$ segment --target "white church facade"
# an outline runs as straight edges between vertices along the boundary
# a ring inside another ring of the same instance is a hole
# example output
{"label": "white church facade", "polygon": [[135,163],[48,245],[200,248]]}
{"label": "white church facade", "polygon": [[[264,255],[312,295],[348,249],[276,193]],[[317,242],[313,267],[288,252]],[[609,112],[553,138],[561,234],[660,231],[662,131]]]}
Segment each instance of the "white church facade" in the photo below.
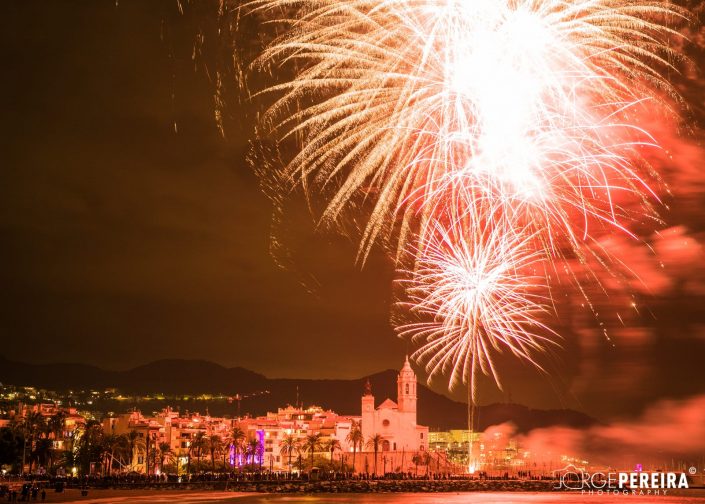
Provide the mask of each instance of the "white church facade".
{"label": "white church facade", "polygon": [[[395,459],[406,453],[407,460],[401,463],[406,466],[414,453],[428,450],[428,427],[417,424],[417,378],[409,363],[407,358],[397,378],[397,401],[387,398],[376,407],[369,381],[361,401],[361,428],[365,441],[378,434],[383,438],[380,453],[390,452],[390,457]],[[365,451],[369,452],[371,448],[367,447]]]}

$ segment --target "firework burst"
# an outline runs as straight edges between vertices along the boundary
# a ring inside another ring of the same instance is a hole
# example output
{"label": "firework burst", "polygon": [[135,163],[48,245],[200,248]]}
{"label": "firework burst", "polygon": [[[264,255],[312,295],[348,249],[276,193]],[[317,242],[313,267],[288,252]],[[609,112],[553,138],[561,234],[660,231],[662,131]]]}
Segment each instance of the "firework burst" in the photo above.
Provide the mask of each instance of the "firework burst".
{"label": "firework burst", "polygon": [[542,269],[545,258],[533,245],[534,235],[516,233],[515,229],[498,223],[491,215],[477,222],[467,218],[447,224],[434,223],[414,271],[404,272],[406,279],[401,281],[407,294],[409,313],[421,320],[397,327],[400,336],[410,338],[420,345],[412,357],[425,364],[430,379],[442,374],[449,378],[449,388],[462,383],[476,385],[475,376],[480,372],[492,377],[501,385],[493,354],[507,351],[541,369],[534,357],[552,343],[553,332],[540,321],[549,311],[550,300]]}
{"label": "firework burst", "polygon": [[280,178],[282,195],[303,187],[320,224],[337,227],[346,211],[367,211],[360,233],[359,259],[363,263],[374,243],[387,244],[401,266],[411,313],[432,320],[400,327],[400,333],[422,344],[415,356],[426,363],[429,374],[451,373],[450,384],[469,380],[479,371],[499,379],[491,354],[504,349],[536,365],[531,353],[545,346],[553,333],[539,321],[547,309],[546,265],[569,254],[586,264],[590,254],[605,264],[593,237],[595,228],[628,232],[631,218],[654,215],[657,175],[643,162],[639,151],[657,142],[634,118],[646,107],[665,109],[663,97],[676,96],[664,75],[676,57],[666,42],[675,33],[666,23],[687,13],[666,1],[608,0],[252,0],[244,8],[287,27],[254,64],[262,69],[277,66],[291,78],[262,90],[258,94],[277,97],[261,118],[260,134],[275,139],[282,150],[295,146]]}
{"label": "firework burst", "polygon": [[[683,14],[668,3],[607,0],[558,1],[554,0],[421,0],[308,0],[262,0],[251,3],[252,9],[279,12],[284,7],[298,6],[294,19],[281,19],[291,28],[265,51],[258,63],[291,64],[295,77],[265,91],[282,93],[263,120],[280,141],[295,136],[301,147],[287,166],[287,178],[294,184],[301,184],[315,199],[328,198],[320,222],[333,226],[345,208],[362,199],[375,202],[361,239],[362,260],[375,240],[396,241],[401,251],[409,237],[423,237],[438,205],[466,208],[468,191],[503,200],[513,212],[523,212],[537,228],[556,230],[545,238],[551,243],[558,235],[567,236],[575,248],[588,233],[588,222],[595,219],[620,226],[619,216],[625,212],[614,203],[613,192],[628,191],[645,201],[650,193],[647,175],[637,169],[635,146],[655,143],[649,134],[628,121],[633,107],[654,97],[654,89],[671,89],[658,70],[668,67],[672,55],[663,41],[673,32],[655,20]],[[470,205],[477,204],[477,194],[470,198]]]}

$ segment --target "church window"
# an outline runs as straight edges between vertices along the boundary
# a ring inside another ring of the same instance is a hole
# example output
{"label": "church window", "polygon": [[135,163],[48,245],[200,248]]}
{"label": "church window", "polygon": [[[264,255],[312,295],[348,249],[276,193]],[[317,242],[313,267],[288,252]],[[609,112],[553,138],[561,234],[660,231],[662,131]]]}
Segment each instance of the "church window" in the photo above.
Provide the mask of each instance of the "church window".
{"label": "church window", "polygon": [[383,422],[382,421],[384,427],[388,427],[390,425],[390,421],[388,419],[384,419]]}
{"label": "church window", "polygon": [[408,382],[405,386],[405,393],[408,394],[409,394],[409,386]]}

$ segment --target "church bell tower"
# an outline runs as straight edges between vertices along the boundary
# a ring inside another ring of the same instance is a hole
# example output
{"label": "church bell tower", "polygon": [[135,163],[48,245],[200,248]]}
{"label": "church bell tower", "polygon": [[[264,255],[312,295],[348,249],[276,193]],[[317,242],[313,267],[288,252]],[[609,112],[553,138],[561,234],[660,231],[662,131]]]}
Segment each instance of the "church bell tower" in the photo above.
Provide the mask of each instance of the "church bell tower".
{"label": "church bell tower", "polygon": [[417,395],[417,379],[415,374],[411,367],[407,356],[404,364],[398,376],[398,398],[397,402],[399,411],[405,413],[411,413],[416,419]]}
{"label": "church bell tower", "polygon": [[362,399],[362,414],[364,417],[365,413],[370,413],[374,412],[374,403],[375,399],[372,393],[371,386],[369,379],[366,382]]}
{"label": "church bell tower", "polygon": [[364,392],[361,402],[361,417],[362,423],[361,428],[364,439],[366,440],[371,436],[375,434],[375,399],[372,393],[371,385],[368,379],[365,385]]}

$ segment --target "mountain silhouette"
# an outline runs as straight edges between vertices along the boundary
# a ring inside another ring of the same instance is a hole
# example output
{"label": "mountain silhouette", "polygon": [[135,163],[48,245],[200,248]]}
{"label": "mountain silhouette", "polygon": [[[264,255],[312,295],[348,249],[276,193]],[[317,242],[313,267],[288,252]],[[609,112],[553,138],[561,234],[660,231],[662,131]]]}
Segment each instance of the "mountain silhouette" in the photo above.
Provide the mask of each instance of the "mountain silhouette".
{"label": "mountain silhouette", "polygon": [[[239,367],[228,368],[212,362],[201,360],[167,359],[159,360],[124,371],[105,370],[95,366],[76,363],[31,364],[13,361],[0,356],[0,382],[6,385],[29,386],[55,391],[100,390],[115,388],[123,394],[136,397],[134,401],[101,405],[105,411],[114,411],[118,407],[125,410],[135,406],[147,412],[159,409],[167,405],[194,410],[207,407],[211,414],[236,414],[233,401],[195,402],[191,399],[175,399],[168,403],[138,399],[146,394],[183,395],[207,394],[233,397],[238,394],[242,397],[241,414],[261,415],[281,407],[298,402],[307,406],[315,404],[342,414],[359,415],[361,397],[365,382],[369,379],[377,405],[388,397],[396,400],[396,386],[397,370],[387,370],[357,379],[302,379],[268,378],[258,373]],[[513,421],[519,432],[526,432],[532,429],[558,425],[574,427],[584,427],[596,423],[593,418],[573,410],[540,410],[513,403],[496,403],[477,407],[477,427],[482,430],[489,426]],[[467,404],[452,400],[418,383],[418,423],[435,429],[467,428]]]}

